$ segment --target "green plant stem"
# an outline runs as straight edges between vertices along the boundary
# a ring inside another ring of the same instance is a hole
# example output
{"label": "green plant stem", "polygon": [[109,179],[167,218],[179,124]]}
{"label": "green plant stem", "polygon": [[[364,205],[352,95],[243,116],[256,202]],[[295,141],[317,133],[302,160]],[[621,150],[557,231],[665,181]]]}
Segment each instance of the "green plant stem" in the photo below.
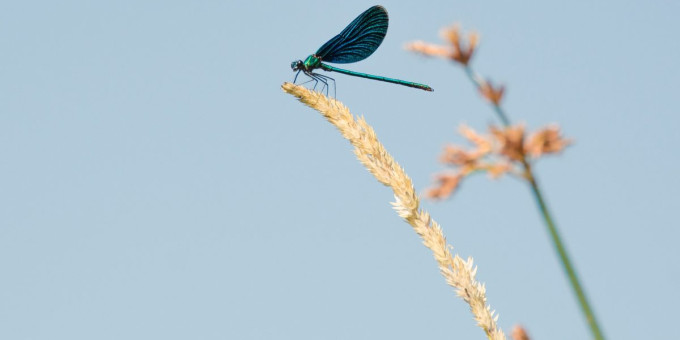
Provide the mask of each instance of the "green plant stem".
{"label": "green plant stem", "polygon": [[546,204],[536,179],[532,172],[530,163],[525,160],[522,161],[525,171],[526,177],[530,184],[532,192],[551,237],[556,251],[562,263],[563,268],[569,280],[573,290],[577,298],[582,311],[593,335],[594,339],[600,340],[604,340],[603,334],[598,324],[593,311],[590,305],[564,245]]}
{"label": "green plant stem", "polygon": [[[546,203],[544,199],[537,181],[532,171],[530,162],[523,156],[521,162],[524,168],[524,175],[530,185],[532,192],[553,242],[553,245],[557,253],[574,292],[593,336],[597,340],[604,340],[604,336],[596,320],[595,315],[589,303],[584,290],[579,280],[575,269],[572,264]],[[484,80],[475,73],[469,65],[464,65],[466,75],[480,91]],[[505,127],[510,126],[510,122],[500,105],[492,105],[497,116]]]}

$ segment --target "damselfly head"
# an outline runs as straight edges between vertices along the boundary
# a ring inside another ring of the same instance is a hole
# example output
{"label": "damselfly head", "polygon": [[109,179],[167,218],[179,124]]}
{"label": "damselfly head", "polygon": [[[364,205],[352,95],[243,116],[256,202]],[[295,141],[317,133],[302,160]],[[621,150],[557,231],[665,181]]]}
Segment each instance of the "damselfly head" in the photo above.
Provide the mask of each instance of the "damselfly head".
{"label": "damselfly head", "polygon": [[303,67],[303,62],[300,60],[296,60],[298,61],[294,61],[291,63],[291,67],[293,71],[297,71],[302,69]]}

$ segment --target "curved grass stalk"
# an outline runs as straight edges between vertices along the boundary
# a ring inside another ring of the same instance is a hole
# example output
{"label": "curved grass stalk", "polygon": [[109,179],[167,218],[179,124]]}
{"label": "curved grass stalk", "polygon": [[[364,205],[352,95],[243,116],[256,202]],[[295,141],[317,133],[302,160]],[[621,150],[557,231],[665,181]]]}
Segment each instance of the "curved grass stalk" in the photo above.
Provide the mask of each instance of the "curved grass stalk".
{"label": "curved grass stalk", "polygon": [[341,102],[329,99],[324,95],[290,83],[284,83],[282,87],[284,91],[296,97],[303,103],[319,112],[340,131],[343,136],[353,145],[355,154],[358,159],[379,182],[393,189],[395,200],[393,207],[402,219],[411,225],[422,240],[424,245],[431,250],[440,270],[446,281],[469,306],[478,326],[482,328],[489,339],[498,340],[505,339],[504,333],[498,326],[497,321],[498,317],[486,302],[485,287],[475,279],[476,273],[472,258],[464,260],[456,254],[452,254],[452,246],[447,244],[441,228],[426,211],[419,209],[419,200],[410,178],[379,141],[372,127],[361,117],[355,118]]}

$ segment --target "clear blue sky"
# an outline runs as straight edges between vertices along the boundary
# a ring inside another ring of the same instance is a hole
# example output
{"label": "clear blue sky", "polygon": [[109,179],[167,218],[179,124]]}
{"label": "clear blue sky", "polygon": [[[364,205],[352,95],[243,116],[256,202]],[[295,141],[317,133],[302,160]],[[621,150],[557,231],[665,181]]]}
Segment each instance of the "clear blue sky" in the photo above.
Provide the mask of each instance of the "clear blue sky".
{"label": "clear blue sky", "polygon": [[[4,2],[0,10],[0,339],[483,339],[466,306],[443,281],[428,250],[390,208],[391,191],[377,183],[355,159],[347,142],[317,114],[280,90],[281,83],[294,79],[289,62],[306,57],[373,3],[354,1],[320,3],[313,1],[230,1]],[[390,29],[380,49],[367,60],[346,67],[355,70],[426,83],[436,89],[433,93],[335,74],[338,98],[373,125],[383,143],[423,191],[442,167],[436,160],[444,144],[462,140],[454,133],[461,122],[481,130],[495,119],[456,65],[403,51],[403,43],[418,39],[439,42],[438,30],[456,21],[481,33],[482,44],[473,62],[476,70],[508,86],[505,105],[512,119],[534,128],[557,122],[575,143],[562,156],[545,159],[537,165],[538,176],[606,334],[611,339],[672,338],[680,296],[680,252],[677,245],[680,182],[678,96],[680,48],[680,4],[672,1],[578,1],[563,2],[453,1],[412,2],[383,1],[390,14]],[[521,322],[536,339],[587,339],[589,335],[526,186],[510,178],[492,182],[480,175],[467,181],[452,201],[422,204],[443,227],[450,243],[462,257],[473,256],[504,331]]]}

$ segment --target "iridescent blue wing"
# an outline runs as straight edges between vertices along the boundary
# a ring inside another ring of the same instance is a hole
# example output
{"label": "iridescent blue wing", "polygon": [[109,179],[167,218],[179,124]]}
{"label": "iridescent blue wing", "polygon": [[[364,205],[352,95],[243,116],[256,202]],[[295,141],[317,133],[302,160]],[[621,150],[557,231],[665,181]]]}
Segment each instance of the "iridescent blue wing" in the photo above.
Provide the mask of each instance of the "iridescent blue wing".
{"label": "iridescent blue wing", "polygon": [[364,59],[371,55],[381,44],[386,34],[388,26],[388,14],[384,7],[378,5],[370,8],[361,14],[348,25],[342,32],[331,39],[318,49],[315,54],[323,61],[333,63],[353,63]]}

